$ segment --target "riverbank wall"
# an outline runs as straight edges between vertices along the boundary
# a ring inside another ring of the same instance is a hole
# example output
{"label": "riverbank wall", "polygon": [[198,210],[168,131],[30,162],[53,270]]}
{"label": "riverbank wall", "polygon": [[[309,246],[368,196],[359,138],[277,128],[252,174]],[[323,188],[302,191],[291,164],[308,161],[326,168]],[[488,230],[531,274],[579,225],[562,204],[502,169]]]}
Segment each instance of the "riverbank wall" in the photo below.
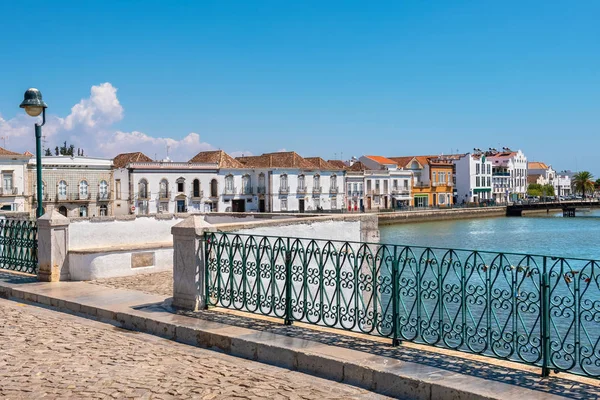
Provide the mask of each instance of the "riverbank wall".
{"label": "riverbank wall", "polygon": [[379,226],[407,223],[411,223],[446,220],[463,219],[478,218],[497,217],[506,216],[506,206],[497,206],[495,207],[469,208],[453,209],[444,210],[442,209],[417,211],[410,211],[387,213],[378,213]]}

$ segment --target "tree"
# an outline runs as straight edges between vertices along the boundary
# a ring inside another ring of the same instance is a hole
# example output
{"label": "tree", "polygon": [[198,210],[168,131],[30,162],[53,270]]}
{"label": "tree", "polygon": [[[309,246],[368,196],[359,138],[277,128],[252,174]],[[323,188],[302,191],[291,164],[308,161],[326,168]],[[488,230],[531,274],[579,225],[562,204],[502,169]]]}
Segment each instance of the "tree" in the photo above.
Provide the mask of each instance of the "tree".
{"label": "tree", "polygon": [[551,184],[547,184],[542,186],[542,195],[545,196],[554,196],[555,194],[554,186]]}
{"label": "tree", "polygon": [[48,148],[45,150],[45,154],[43,155],[47,156],[51,156],[52,154],[51,150]]}
{"label": "tree", "polygon": [[[62,146],[56,146],[54,150],[56,156],[61,155],[74,156],[75,154],[75,146],[72,144],[68,145],[66,141],[65,141]],[[83,156],[84,152],[84,150],[79,148],[78,147],[77,152],[78,157],[79,155]],[[47,152],[46,150],[46,155],[51,155],[48,150]]]}
{"label": "tree", "polygon": [[584,197],[586,193],[593,192],[594,188],[593,176],[590,172],[586,171],[576,173],[573,177],[573,185],[576,192],[580,192]]}
{"label": "tree", "polygon": [[530,196],[538,197],[542,195],[542,185],[535,183],[533,183],[528,186],[527,193]]}
{"label": "tree", "polygon": [[600,178],[599,178],[595,181],[594,186],[595,190],[600,190]]}

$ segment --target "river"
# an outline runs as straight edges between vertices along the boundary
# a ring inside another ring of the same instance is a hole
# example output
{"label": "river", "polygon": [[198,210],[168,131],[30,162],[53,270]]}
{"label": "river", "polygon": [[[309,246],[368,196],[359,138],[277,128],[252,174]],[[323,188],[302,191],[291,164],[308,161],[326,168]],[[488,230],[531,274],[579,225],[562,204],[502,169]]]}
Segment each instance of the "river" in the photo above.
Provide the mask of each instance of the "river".
{"label": "river", "polygon": [[520,217],[500,217],[400,224],[380,227],[381,243],[432,247],[453,248],[549,255],[600,260],[600,210],[581,212],[576,218],[567,218],[555,213]]}

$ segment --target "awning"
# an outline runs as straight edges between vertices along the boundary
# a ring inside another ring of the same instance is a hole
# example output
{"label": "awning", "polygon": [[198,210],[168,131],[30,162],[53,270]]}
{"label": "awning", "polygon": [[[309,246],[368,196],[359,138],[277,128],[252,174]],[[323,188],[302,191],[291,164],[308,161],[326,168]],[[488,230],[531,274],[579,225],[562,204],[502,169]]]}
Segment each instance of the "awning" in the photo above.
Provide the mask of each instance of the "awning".
{"label": "awning", "polygon": [[480,193],[491,192],[491,188],[480,188],[479,189],[475,189],[474,188],[473,193]]}

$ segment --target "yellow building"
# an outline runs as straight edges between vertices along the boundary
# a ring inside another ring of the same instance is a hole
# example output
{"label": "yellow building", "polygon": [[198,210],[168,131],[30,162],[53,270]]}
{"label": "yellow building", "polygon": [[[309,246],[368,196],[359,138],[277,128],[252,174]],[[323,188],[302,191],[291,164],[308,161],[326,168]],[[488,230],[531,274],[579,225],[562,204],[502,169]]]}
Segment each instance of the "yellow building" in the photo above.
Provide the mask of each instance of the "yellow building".
{"label": "yellow building", "polygon": [[451,160],[438,156],[411,156],[407,157],[389,157],[393,160],[398,163],[398,167],[403,169],[412,171],[414,175],[413,190],[413,198],[411,205],[418,207],[450,207],[453,203],[453,189],[454,185],[453,176],[453,164]]}

